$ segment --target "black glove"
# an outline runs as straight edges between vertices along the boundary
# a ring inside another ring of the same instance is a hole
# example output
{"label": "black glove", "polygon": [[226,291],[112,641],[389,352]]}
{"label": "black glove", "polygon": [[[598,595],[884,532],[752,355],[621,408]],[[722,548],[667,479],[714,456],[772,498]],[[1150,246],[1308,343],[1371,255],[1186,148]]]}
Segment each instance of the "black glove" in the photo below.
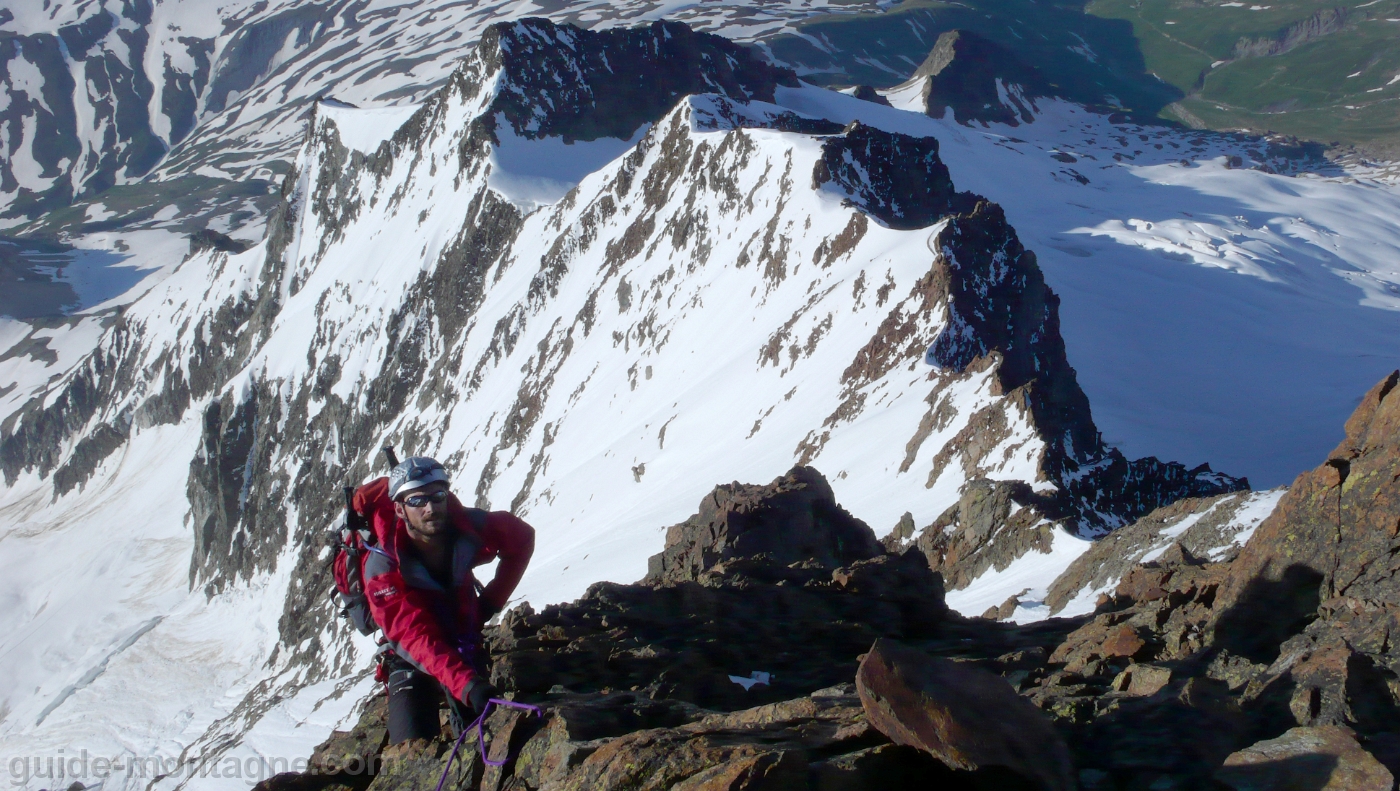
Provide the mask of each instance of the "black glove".
{"label": "black glove", "polygon": [[478,678],[473,678],[462,692],[462,700],[472,711],[475,717],[479,717],[483,714],[490,699],[500,696],[498,690],[488,682]]}

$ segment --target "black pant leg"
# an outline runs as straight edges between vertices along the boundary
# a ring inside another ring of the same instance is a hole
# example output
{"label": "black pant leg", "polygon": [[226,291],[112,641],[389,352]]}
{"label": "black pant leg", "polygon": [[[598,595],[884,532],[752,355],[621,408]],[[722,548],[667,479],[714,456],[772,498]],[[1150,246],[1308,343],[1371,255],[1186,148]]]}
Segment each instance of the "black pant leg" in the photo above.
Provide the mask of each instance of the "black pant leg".
{"label": "black pant leg", "polygon": [[388,683],[388,727],[389,743],[393,745],[412,738],[434,738],[440,734],[439,705],[443,698],[442,687],[431,675],[421,672],[402,662],[393,662],[390,667]]}

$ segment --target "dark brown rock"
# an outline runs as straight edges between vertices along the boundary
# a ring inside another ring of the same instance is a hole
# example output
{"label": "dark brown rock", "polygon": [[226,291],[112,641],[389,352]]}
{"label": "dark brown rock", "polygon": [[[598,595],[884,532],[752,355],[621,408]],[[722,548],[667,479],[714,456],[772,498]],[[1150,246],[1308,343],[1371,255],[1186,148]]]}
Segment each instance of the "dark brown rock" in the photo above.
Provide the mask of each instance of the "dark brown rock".
{"label": "dark brown rock", "polygon": [[1103,656],[1110,657],[1132,658],[1140,654],[1147,644],[1136,632],[1132,627],[1126,624],[1122,624],[1110,630],[1101,647]]}
{"label": "dark brown rock", "polygon": [[1278,738],[1262,741],[1229,756],[1216,774],[1216,778],[1237,791],[1390,791],[1396,782],[1390,771],[1359,745],[1349,729],[1333,726],[1293,728]]}
{"label": "dark brown rock", "polygon": [[699,511],[689,519],[668,529],[664,550],[650,559],[647,583],[694,581],[699,574],[726,560],[763,555],[782,565],[808,560],[832,568],[886,554],[870,528],[838,506],[828,483],[816,469],[798,466],[765,487],[735,483],[717,488],[701,502]]}
{"label": "dark brown rock", "polygon": [[1074,788],[1068,752],[1063,741],[1046,718],[999,677],[988,672],[916,651],[889,640],[878,640],[860,666],[856,679],[863,707],[871,724],[897,743],[923,749],[948,766],[965,771],[994,766],[1004,767],[1048,790]]}

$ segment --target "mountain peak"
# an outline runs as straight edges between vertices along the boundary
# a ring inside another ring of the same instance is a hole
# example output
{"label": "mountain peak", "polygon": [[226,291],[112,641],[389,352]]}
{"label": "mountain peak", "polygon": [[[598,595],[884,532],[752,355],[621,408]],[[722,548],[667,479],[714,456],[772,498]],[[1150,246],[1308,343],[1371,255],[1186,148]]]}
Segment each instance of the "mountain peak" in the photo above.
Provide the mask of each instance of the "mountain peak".
{"label": "mountain peak", "polygon": [[[716,94],[740,101],[772,102],[777,85],[795,87],[798,83],[793,71],[771,64],[754,50],[716,35],[698,32],[679,22],[656,21],[646,26],[589,30],[540,18],[529,18],[489,26],[476,50],[487,71],[500,70],[502,78],[491,107],[510,123],[517,134],[528,139],[556,135],[568,143],[608,137],[626,139],[642,124],[659,120],[686,95]],[[473,63],[462,67],[473,72]]]}
{"label": "mountain peak", "polygon": [[1036,69],[1023,62],[1013,51],[970,30],[950,30],[940,35],[928,55],[903,87],[913,86],[921,91],[925,113],[939,119],[951,108],[957,120],[966,123],[973,120],[1012,124],[1032,121],[1035,106],[1032,99],[1051,94],[1049,85]]}

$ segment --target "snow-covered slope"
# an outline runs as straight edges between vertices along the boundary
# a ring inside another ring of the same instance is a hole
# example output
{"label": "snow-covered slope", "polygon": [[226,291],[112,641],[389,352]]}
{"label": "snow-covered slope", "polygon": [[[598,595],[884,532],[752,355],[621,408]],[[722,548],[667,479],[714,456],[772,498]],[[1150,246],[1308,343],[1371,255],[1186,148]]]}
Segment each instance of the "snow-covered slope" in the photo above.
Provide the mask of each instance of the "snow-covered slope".
{"label": "snow-covered slope", "polygon": [[[4,739],[18,752],[40,756],[61,746],[206,761],[231,748],[266,755],[274,742],[296,755],[320,731],[283,732],[313,708],[323,726],[363,691],[367,644],[347,635],[326,600],[325,532],[335,521],[339,484],[367,477],[381,441],[443,459],[463,496],[524,515],[539,529],[539,550],[519,594],[540,603],[575,596],[596,579],[636,580],[663,537],[718,480],[768,480],[798,461],[824,469],[845,506],[884,532],[906,514],[929,524],[973,477],[1021,482],[1028,508],[1084,534],[1102,530],[1186,493],[1208,494],[1235,485],[1228,477],[1148,460],[1133,463],[1101,444],[1058,335],[1057,301],[997,207],[953,188],[934,138],[893,133],[907,114],[801,84],[726,42],[674,25],[593,34],[540,21],[493,27],[444,88],[404,120],[390,112],[320,107],[264,244],[239,254],[202,250],[109,321],[96,350],[8,417],[3,449],[7,557],[90,558],[68,581],[46,581],[44,564],[26,566],[5,582],[15,626],[3,648],[17,665],[5,689]],[[577,184],[548,206],[513,189],[532,175],[522,163],[575,154]],[[114,558],[109,525],[119,524],[144,546]],[[161,687],[132,716],[118,703],[140,694],[142,678]],[[619,105],[616,98],[640,78],[649,89]]]}
{"label": "snow-covered slope", "polygon": [[[1396,202],[1393,186],[1229,170],[1226,157],[1246,154],[1247,142],[1158,134],[1163,150],[1117,145],[1128,130],[1056,102],[1016,129],[974,128],[801,85],[741,51],[673,26],[603,36],[534,23],[494,28],[442,90],[413,111],[319,105],[263,244],[243,253],[198,252],[121,312],[75,322],[98,352],[26,357],[5,397],[0,547],[13,567],[4,582],[7,663],[0,736],[15,755],[52,756],[59,747],[86,746],[96,755],[298,757],[365,691],[366,646],[330,617],[323,533],[335,520],[339,485],[372,475],[380,442],[442,457],[465,497],[522,513],[540,530],[540,549],[519,593],[539,603],[570,597],[597,579],[639,579],[666,526],[685,517],[718,480],[767,481],[800,460],[826,472],[843,506],[881,532],[937,523],[977,480],[1016,484],[1013,507],[1038,538],[990,559],[961,595],[965,609],[979,606],[977,584],[1043,590],[1088,544],[1051,525],[1056,519],[1087,533],[1120,524],[1166,500],[1232,484],[1214,473],[1128,459],[1101,443],[1077,380],[1109,394],[1109,437],[1141,456],[1154,451],[1153,412],[1185,409],[1182,447],[1215,449],[1248,434],[1195,419],[1219,409],[1227,422],[1252,408],[1193,387],[1177,367],[1218,356],[1209,373],[1239,388],[1253,369],[1224,363],[1266,349],[1307,349],[1300,335],[1225,334],[1239,350],[1167,342],[1212,321],[1274,329],[1282,322],[1256,306],[1240,318],[1200,295],[1326,318],[1355,331],[1353,369],[1320,356],[1290,359],[1285,384],[1344,392],[1367,365],[1394,367],[1380,340],[1397,313],[1332,285],[1344,263],[1388,288],[1397,232],[1380,221]],[[670,84],[619,111],[612,97],[637,76]],[[1124,371],[1107,349],[1152,343],[1167,350]],[[1196,240],[1159,215],[1167,209],[1197,213]],[[1274,195],[1242,218],[1218,210]],[[1284,214],[1329,232],[1303,236]],[[1062,344],[1058,304],[1039,268],[1065,299]],[[1166,247],[1174,258],[1140,258],[1147,246]],[[949,518],[959,532],[972,523],[969,508]],[[998,199],[1002,212],[953,187]],[[1315,207],[1317,194],[1347,210]]]}
{"label": "snow-covered slope", "polygon": [[888,1],[719,3],[492,0],[465,3],[397,0],[306,2],[237,0],[214,5],[196,0],[84,0],[40,4],[32,0],[0,1],[0,79],[6,99],[0,109],[4,156],[0,164],[0,225],[10,226],[87,194],[152,175],[159,180],[196,176],[217,180],[266,180],[282,175],[296,152],[312,101],[328,94],[355,105],[413,104],[437,89],[490,23],[533,15],[590,27],[677,19],[702,29],[745,41],[775,34],[814,14],[871,11],[890,5]]}

